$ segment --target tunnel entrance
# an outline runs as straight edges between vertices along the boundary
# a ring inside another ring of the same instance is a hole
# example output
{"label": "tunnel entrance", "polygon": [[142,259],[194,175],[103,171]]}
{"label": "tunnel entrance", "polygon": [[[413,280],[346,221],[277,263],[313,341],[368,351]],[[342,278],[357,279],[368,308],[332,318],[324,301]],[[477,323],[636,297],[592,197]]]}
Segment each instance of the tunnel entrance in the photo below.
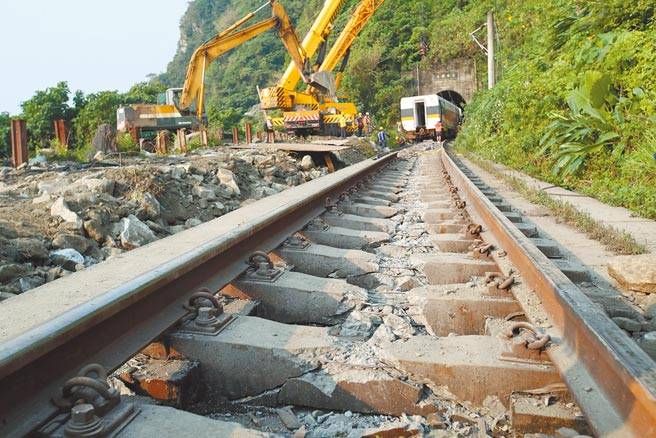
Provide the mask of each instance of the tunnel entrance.
{"label": "tunnel entrance", "polygon": [[437,95],[453,103],[463,110],[466,103],[464,99],[461,94],[455,91],[451,90],[444,90],[437,93]]}

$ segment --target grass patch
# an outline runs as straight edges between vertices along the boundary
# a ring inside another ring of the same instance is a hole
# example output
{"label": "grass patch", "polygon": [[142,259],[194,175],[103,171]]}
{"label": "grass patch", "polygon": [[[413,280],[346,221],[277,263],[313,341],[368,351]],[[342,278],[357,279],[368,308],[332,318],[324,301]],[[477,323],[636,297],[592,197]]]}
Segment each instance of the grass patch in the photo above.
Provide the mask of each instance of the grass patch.
{"label": "grass patch", "polygon": [[526,199],[531,202],[548,208],[552,215],[560,219],[565,223],[583,232],[592,239],[601,242],[608,250],[621,255],[632,255],[648,253],[646,248],[635,240],[629,233],[615,229],[594,219],[587,213],[579,211],[570,203],[552,198],[546,193],[528,186],[525,182],[517,178],[505,174],[494,167],[491,162],[480,158],[468,151],[459,151],[466,157],[488,172],[501,179]]}

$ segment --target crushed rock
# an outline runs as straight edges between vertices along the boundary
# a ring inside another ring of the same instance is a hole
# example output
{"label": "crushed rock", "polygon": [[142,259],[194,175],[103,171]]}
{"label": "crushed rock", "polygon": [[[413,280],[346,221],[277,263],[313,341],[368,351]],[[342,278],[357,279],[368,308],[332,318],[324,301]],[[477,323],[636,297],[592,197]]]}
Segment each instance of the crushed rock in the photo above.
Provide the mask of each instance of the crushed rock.
{"label": "crushed rock", "polygon": [[[214,149],[194,152],[184,156],[121,157],[116,160],[93,164],[36,161],[18,170],[3,167],[0,173],[0,301],[89,265],[95,264],[121,253],[221,216],[238,208],[242,205],[327,174],[327,168],[314,166],[308,170],[303,169],[300,157],[280,151]],[[53,275],[53,268],[65,270]]]}

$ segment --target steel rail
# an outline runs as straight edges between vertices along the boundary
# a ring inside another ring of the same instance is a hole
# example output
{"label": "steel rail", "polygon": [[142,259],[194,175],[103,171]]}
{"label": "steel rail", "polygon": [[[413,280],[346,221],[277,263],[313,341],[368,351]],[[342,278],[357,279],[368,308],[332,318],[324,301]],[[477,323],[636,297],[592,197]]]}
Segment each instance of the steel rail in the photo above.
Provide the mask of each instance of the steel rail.
{"label": "steel rail", "polygon": [[191,294],[203,286],[218,291],[247,268],[245,261],[255,251],[272,251],[292,234],[324,211],[327,198],[337,199],[340,194],[383,167],[396,157],[396,152],[376,160],[368,160],[261,200],[194,228],[134,250],[80,272],[45,285],[0,304],[0,436],[21,436],[31,432],[57,413],[50,399],[58,394],[63,383],[87,363],[99,363],[109,370],[115,369],[182,318],[187,313],[183,306]]}
{"label": "steel rail", "polygon": [[445,151],[441,150],[441,161],[467,204],[469,213],[481,223],[508,255],[511,262],[520,272],[523,280],[539,297],[552,325],[547,331],[554,341],[547,352],[598,436],[629,437],[656,436],[656,363],[632,340],[571,281],[525,236],[494,205],[467,177]]}

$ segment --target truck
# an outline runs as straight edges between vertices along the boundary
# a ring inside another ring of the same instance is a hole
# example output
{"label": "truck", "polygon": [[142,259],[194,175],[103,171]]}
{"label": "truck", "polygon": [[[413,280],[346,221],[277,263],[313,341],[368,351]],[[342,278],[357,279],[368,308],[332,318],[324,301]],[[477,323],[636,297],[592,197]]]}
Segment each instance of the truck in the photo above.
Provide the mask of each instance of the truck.
{"label": "truck", "polygon": [[454,138],[457,133],[462,117],[462,111],[458,106],[436,94],[403,97],[400,102],[401,118],[401,122],[404,134],[409,141],[419,141],[429,139],[449,139]]}
{"label": "truck", "polygon": [[122,106],[117,109],[117,131],[129,133],[136,143],[140,140],[153,141],[158,132],[162,130],[176,131],[182,129],[189,131],[198,130],[205,119],[203,115],[199,120],[193,107],[188,110],[180,110],[177,103],[183,88],[170,88],[158,96],[157,104],[135,104],[127,106]]}

